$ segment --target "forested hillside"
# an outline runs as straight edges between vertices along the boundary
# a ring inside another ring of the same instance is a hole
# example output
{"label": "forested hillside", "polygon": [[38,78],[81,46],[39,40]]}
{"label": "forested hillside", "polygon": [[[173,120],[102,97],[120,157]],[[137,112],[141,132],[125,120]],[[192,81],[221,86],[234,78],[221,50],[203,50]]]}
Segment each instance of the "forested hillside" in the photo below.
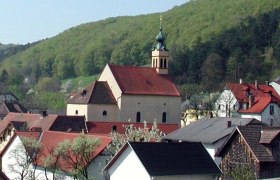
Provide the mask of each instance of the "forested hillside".
{"label": "forested hillside", "polygon": [[[80,76],[86,76],[100,73],[106,63],[133,65],[144,65],[150,63],[150,53],[159,29],[159,16],[163,14],[163,31],[166,36],[166,42],[172,56],[171,69],[171,74],[177,84],[182,87],[182,90],[191,89],[195,92],[200,91],[216,91],[224,81],[236,81],[241,78],[250,81],[257,79],[261,81],[269,80],[280,75],[279,65],[280,59],[280,31],[279,24],[280,0],[196,0],[162,13],[129,17],[119,17],[109,18],[101,21],[84,24],[70,29],[52,38],[44,40],[34,46],[5,59],[1,65],[2,73],[0,77],[0,81],[4,83],[8,89],[26,92],[44,77],[49,77],[54,81]],[[22,85],[23,80],[27,78],[29,85]]]}

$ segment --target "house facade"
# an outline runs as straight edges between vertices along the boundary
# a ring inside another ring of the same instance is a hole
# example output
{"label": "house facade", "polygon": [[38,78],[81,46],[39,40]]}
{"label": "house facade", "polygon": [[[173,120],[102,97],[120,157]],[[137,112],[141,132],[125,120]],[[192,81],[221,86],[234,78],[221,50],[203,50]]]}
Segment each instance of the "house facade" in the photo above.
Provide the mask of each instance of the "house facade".
{"label": "house facade", "polygon": [[249,127],[240,127],[238,126],[227,141],[221,148],[217,153],[217,156],[221,157],[222,161],[220,166],[223,172],[222,179],[228,179],[232,178],[231,173],[237,168],[247,168],[248,173],[250,173],[252,178],[256,179],[260,179],[279,178],[280,176],[279,170],[280,166],[280,150],[279,145],[280,141],[280,137],[279,135],[280,129],[275,127],[265,127],[261,126]]}
{"label": "house facade", "polygon": [[154,179],[165,180],[170,179],[174,180],[193,179],[200,180],[217,179],[220,174],[220,171],[201,143],[142,143],[128,142],[109,163],[104,170],[107,174],[107,178],[111,180],[127,180],[125,179],[146,180]]}
{"label": "house facade", "polygon": [[[110,65],[106,65],[98,81],[97,81],[80,93],[78,93],[69,99],[67,105],[67,115],[85,115],[87,121],[121,121],[126,122],[130,120],[132,122],[152,122],[155,120],[160,123],[180,123],[181,110],[180,109],[181,102],[180,93],[177,88],[168,75],[169,52],[165,46],[165,38],[162,32],[162,27],[156,38],[157,42],[152,52],[151,67],[142,67]],[[100,84],[103,84],[102,88]]]}
{"label": "house facade", "polygon": [[250,118],[254,118],[263,122],[269,125],[276,126],[280,125],[279,119],[280,117],[280,106],[279,108],[280,97],[273,87],[267,84],[258,84],[256,81],[255,84],[247,84],[240,82],[242,83],[230,83],[226,85],[225,89],[220,96],[216,102],[217,114],[220,117],[235,117]]}

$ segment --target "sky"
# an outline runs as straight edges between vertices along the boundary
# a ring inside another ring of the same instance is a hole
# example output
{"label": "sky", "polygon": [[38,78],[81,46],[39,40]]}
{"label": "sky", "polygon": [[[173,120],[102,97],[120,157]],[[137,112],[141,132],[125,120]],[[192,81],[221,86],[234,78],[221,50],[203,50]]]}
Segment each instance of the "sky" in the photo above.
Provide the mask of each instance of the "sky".
{"label": "sky", "polygon": [[84,23],[96,21],[112,17],[130,15],[136,15],[153,13],[158,12],[164,12],[174,7],[185,3],[189,0],[0,0],[0,43],[5,44],[13,43],[14,44],[24,44],[34,42],[43,39],[52,37],[70,28]]}

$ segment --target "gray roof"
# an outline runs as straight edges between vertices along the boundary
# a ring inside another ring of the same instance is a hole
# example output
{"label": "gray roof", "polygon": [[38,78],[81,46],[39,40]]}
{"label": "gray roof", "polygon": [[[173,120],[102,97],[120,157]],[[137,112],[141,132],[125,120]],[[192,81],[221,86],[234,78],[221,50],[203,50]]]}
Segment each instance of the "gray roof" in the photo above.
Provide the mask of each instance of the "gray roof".
{"label": "gray roof", "polygon": [[[169,140],[178,141],[178,140],[191,142],[214,143],[219,140],[226,137],[232,133],[236,126],[237,125],[241,126],[245,126],[249,124],[261,124],[261,122],[252,118],[238,118],[222,117],[208,118],[206,117],[191,123],[187,126],[177,130],[171,133],[164,137],[164,139]],[[228,122],[231,122],[231,126],[229,128],[228,126]]]}

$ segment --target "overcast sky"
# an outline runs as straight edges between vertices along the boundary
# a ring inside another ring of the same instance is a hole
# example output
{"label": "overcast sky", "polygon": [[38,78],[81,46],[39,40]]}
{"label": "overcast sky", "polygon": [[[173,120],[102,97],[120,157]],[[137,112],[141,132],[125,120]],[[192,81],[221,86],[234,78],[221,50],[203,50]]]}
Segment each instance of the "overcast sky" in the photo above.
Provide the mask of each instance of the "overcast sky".
{"label": "overcast sky", "polygon": [[111,17],[127,15],[134,15],[147,14],[157,12],[163,12],[168,10],[177,5],[181,5],[187,2],[189,0],[0,0],[0,43],[5,44],[11,43],[18,44],[25,44],[29,42],[32,42],[54,36],[67,29],[84,23],[95,21]]}

